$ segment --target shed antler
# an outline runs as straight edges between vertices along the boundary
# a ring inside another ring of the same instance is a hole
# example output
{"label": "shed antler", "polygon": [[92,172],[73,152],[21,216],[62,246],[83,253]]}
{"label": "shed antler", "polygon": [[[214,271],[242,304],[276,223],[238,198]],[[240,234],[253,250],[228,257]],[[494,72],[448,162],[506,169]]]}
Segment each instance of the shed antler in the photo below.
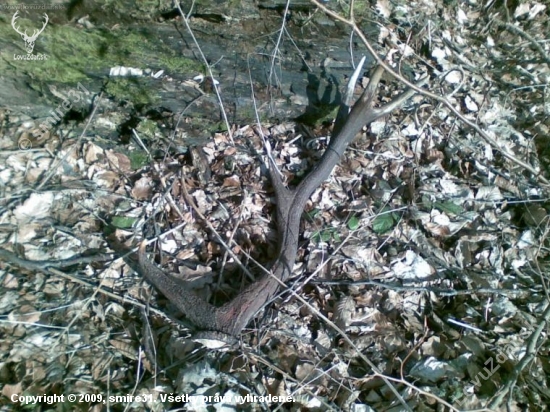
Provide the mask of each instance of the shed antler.
{"label": "shed antler", "polygon": [[[277,171],[276,165],[270,159],[270,177],[275,190],[278,239],[277,257],[268,267],[269,273],[264,274],[261,278],[247,287],[231,301],[220,307],[214,307],[179,285],[168,275],[147,260],[144,242],[138,251],[138,270],[144,276],[166,296],[201,330],[215,331],[234,336],[238,335],[256,313],[264,307],[276,293],[281,282],[285,282],[292,272],[298,248],[300,219],[307,200],[312,194],[329,176],[335,166],[339,163],[340,159],[347,147],[364,125],[390,113],[415,94],[414,90],[408,90],[386,105],[378,108],[373,107],[377,87],[384,70],[380,65],[375,70],[366,88],[353,107],[349,110],[355,84],[362,70],[364,57],[358,66],[349,82],[346,97],[339,110],[330,144],[319,162],[295,189],[290,189],[286,187]],[[427,79],[423,79],[416,86],[422,86]]]}

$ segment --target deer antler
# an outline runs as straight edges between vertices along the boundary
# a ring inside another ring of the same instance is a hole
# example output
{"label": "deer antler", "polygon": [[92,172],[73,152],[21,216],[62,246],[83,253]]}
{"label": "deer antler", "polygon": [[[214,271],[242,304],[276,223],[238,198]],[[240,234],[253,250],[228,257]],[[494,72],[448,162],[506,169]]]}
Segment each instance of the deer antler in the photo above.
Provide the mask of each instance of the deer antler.
{"label": "deer antler", "polygon": [[[340,108],[330,143],[320,161],[295,189],[290,189],[286,187],[277,171],[276,165],[270,160],[269,174],[275,190],[278,239],[277,259],[268,266],[269,272],[246,288],[230,302],[220,307],[214,307],[197,296],[176,284],[168,275],[148,261],[145,254],[145,243],[139,248],[137,270],[144,276],[177,306],[199,329],[220,332],[233,336],[237,336],[258,311],[265,307],[278,290],[280,282],[285,282],[291,275],[298,249],[299,229],[302,212],[308,199],[318,186],[326,180],[350,143],[363,126],[389,113],[415,94],[414,90],[408,90],[386,105],[379,108],[373,107],[377,87],[384,70],[381,66],[377,67],[362,95],[353,106],[350,112],[349,108],[355,83],[362,69],[364,57],[350,80],[346,97]],[[428,79],[422,79],[416,86],[422,86]]]}

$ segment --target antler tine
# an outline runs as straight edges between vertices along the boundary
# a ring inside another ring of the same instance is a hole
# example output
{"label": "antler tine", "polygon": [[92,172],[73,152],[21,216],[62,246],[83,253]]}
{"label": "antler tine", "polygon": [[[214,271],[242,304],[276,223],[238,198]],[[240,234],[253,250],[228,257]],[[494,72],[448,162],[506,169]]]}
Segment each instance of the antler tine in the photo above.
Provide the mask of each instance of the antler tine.
{"label": "antler tine", "polygon": [[340,105],[335,121],[333,129],[333,133],[334,135],[338,134],[347,120],[349,115],[352,100],[358,78],[362,71],[366,58],[367,57],[363,56],[360,61],[355,70],[353,74],[349,79],[344,99]]}
{"label": "antler tine", "polygon": [[[379,108],[373,109],[369,116],[365,117],[365,122],[369,123],[375,120],[388,114],[394,110],[399,107],[407,100],[413,96],[417,92],[412,89],[408,89],[392,100],[387,104]],[[428,81],[428,77],[424,77],[414,84],[418,87],[423,86]]]}
{"label": "antler tine", "polygon": [[18,11],[16,11],[12,18],[12,26],[17,33],[24,37],[25,40],[29,39],[30,40],[35,39],[37,38],[39,34],[43,32],[48,22],[49,22],[49,18],[47,14],[45,12],[44,14],[45,22],[44,20],[43,26],[40,30],[36,29],[35,28],[31,37],[26,34],[26,30],[23,32],[20,31],[19,26],[16,27],[16,21],[19,17],[18,15]]}
{"label": "antler tine", "polygon": [[16,23],[14,22],[19,18],[18,13],[18,11],[16,11],[13,16],[12,19],[12,25]]}

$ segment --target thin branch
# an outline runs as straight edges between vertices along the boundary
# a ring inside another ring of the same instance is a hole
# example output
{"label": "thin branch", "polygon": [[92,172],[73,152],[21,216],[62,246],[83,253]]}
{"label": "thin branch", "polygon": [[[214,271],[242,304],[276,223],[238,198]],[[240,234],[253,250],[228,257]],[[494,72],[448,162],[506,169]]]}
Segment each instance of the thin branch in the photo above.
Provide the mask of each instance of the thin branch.
{"label": "thin branch", "polygon": [[207,69],[209,75],[212,80],[212,84],[216,94],[218,101],[220,105],[220,109],[224,120],[231,143],[234,145],[233,135],[231,129],[226,113],[222,98],[221,97],[218,86],[214,80],[216,80],[212,72],[211,67],[202,51],[202,50],[189,24],[188,18],[183,12],[179,3],[179,1],[176,1],[176,6],[194,43],[196,46]]}
{"label": "thin branch", "polygon": [[507,394],[511,393],[522,371],[534,360],[537,353],[538,340],[540,339],[542,333],[547,327],[550,321],[550,302],[546,308],[542,316],[542,318],[538,326],[528,339],[527,348],[521,360],[517,364],[508,378],[504,387],[497,392],[487,406],[489,409],[495,409],[499,407]]}
{"label": "thin branch", "polygon": [[546,185],[550,185],[550,182],[538,171],[534,167],[520,159],[517,158],[502,147],[490,136],[476,124],[465,117],[453,105],[446,97],[437,95],[422,88],[409,81],[398,73],[381,58],[366,37],[360,28],[356,25],[354,21],[345,18],[329,9],[317,0],[309,0],[314,4],[330,16],[335,19],[349,25],[352,29],[361,39],[378,64],[384,68],[391,76],[418,93],[442,103],[464,123],[474,130],[489,144],[496,150],[497,150],[505,157],[528,171]]}
{"label": "thin branch", "polygon": [[496,23],[504,27],[508,30],[523,37],[528,40],[531,44],[539,53],[542,59],[548,66],[550,69],[550,58],[538,41],[529,34],[522,30],[521,28],[510,23],[495,19]]}
{"label": "thin branch", "polygon": [[[55,174],[60,165],[72,154],[68,149],[65,154],[62,158],[52,162],[53,164],[49,167],[49,171],[42,180],[40,184],[34,189],[38,191],[42,189],[46,184]],[[81,142],[85,135],[89,127],[100,104],[103,93],[102,91],[97,98],[92,111],[85,126],[76,142],[73,144],[76,146]]]}

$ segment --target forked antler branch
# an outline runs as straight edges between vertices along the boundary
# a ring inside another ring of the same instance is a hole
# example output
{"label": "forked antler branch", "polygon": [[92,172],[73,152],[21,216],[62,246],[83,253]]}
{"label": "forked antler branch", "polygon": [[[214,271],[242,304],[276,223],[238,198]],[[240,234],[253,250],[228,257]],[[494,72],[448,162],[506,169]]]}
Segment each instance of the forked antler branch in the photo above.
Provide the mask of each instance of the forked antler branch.
{"label": "forked antler branch", "polygon": [[[300,219],[307,200],[317,188],[327,179],[348,146],[362,127],[394,110],[413,95],[416,91],[408,90],[386,105],[378,108],[373,107],[378,85],[384,69],[380,66],[376,68],[365,90],[350,111],[349,106],[353,93],[355,82],[362,71],[363,59],[350,80],[346,97],[340,108],[330,143],[318,164],[314,168],[295,189],[287,188],[278,172],[274,163],[270,161],[270,177],[275,190],[278,239],[277,257],[268,267],[269,273],[264,274],[260,279],[250,285],[231,301],[220,307],[214,307],[175,282],[171,277],[147,260],[144,242],[138,251],[138,271],[144,276],[166,296],[201,330],[215,331],[234,336],[238,335],[256,313],[268,303],[278,290],[280,281],[285,282],[291,274],[294,265],[298,247]],[[422,79],[416,86],[421,87],[427,79]]]}

